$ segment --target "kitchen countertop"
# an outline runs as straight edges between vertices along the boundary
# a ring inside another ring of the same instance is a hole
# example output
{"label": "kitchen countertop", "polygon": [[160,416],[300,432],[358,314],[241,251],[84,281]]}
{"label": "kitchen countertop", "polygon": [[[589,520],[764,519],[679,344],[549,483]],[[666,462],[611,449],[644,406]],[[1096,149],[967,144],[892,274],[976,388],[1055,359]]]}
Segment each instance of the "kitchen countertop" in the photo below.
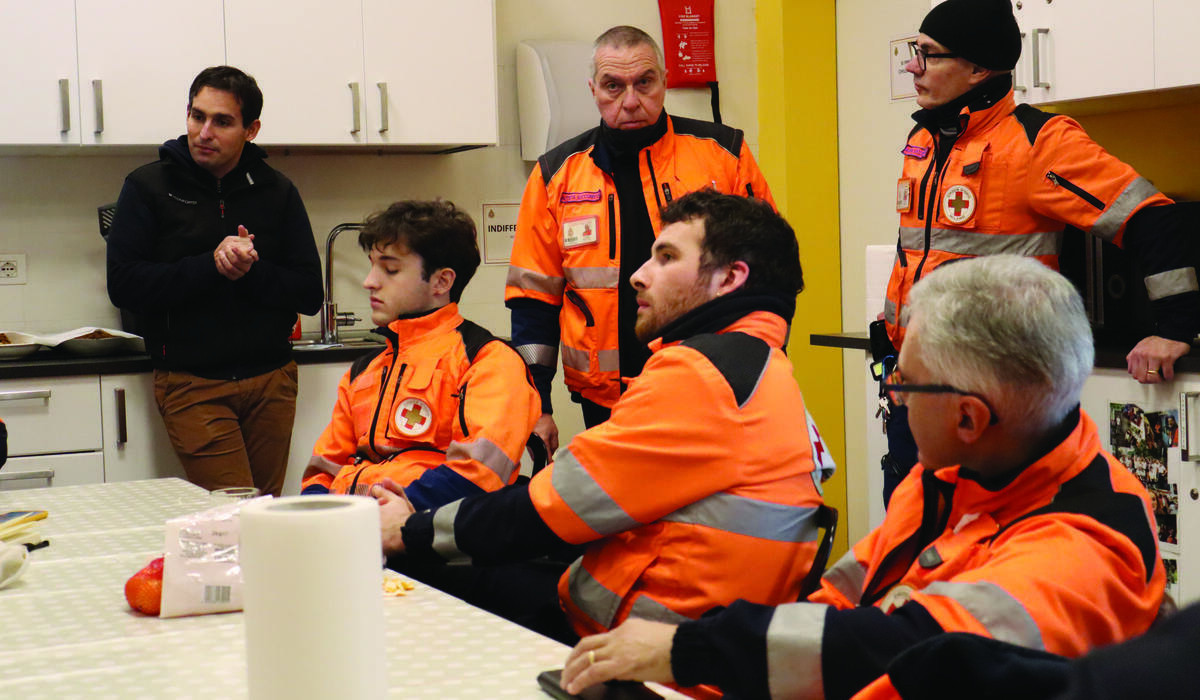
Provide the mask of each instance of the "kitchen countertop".
{"label": "kitchen countertop", "polygon": [[[0,362],[0,380],[9,379],[111,374],[123,374],[148,372],[152,369],[149,355],[145,353],[94,357],[82,357],[46,348],[25,358]],[[347,345],[315,349],[306,349],[301,345],[294,348],[293,357],[299,365],[351,361],[370,352],[376,352],[384,347],[382,343],[354,342]]]}
{"label": "kitchen countertop", "polygon": [[[1134,339],[1097,335],[1095,339],[1095,367],[1106,369],[1125,369],[1126,365],[1125,357],[1135,344]],[[810,344],[816,346],[867,351],[870,347],[867,332],[850,332],[838,333],[810,334]],[[1176,362],[1175,372],[1200,373],[1200,349],[1194,345],[1192,351]]]}

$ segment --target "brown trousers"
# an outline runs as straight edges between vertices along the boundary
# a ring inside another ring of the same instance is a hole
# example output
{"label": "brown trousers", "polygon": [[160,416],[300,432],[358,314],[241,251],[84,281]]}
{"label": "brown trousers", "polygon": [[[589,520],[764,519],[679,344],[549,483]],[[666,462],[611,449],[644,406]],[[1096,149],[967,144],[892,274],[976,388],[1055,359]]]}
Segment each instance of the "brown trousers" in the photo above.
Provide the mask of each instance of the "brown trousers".
{"label": "brown trousers", "polygon": [[295,363],[291,362],[283,367],[259,376],[236,380],[215,380],[202,378],[186,372],[155,370],[155,398],[169,437],[190,481],[206,489],[240,486],[256,486],[265,494],[280,495],[285,478],[298,389],[298,371]]}

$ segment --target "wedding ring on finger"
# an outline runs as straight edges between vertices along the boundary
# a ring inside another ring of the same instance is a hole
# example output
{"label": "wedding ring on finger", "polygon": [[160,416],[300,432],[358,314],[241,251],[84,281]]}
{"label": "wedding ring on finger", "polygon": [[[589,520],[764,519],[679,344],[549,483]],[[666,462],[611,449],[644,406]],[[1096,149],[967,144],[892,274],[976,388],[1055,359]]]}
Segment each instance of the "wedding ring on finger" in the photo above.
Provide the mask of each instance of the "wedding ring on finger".
{"label": "wedding ring on finger", "polygon": [[1147,375],[1159,375],[1159,370],[1157,369],[1147,369]]}
{"label": "wedding ring on finger", "polygon": [[596,661],[596,656],[594,650],[589,650],[588,657],[589,665],[594,665]]}

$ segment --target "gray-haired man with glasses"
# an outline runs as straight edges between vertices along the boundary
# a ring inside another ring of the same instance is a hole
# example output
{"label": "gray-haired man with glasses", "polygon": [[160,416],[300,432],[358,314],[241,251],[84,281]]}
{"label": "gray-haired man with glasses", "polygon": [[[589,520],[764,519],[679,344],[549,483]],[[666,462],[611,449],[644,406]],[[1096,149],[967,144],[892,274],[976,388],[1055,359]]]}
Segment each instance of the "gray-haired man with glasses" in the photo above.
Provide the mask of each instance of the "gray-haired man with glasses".
{"label": "gray-haired man with glasses", "polygon": [[[1080,297],[1068,280],[1033,259],[1001,254],[939,268],[914,287],[908,338],[898,360],[903,376],[885,386],[908,407],[921,461],[898,487],[882,524],[825,572],[820,589],[803,601],[772,607],[741,601],[676,626],[631,618],[611,632],[584,638],[568,658],[563,678],[569,692],[612,678],[717,685],[726,695],[747,698],[900,698],[887,673],[893,660],[908,648],[951,632],[966,632],[1068,657],[1144,633],[1155,618],[1163,598],[1165,579],[1148,497],[1140,482],[1101,446],[1096,424],[1079,408],[1079,398],[1093,362],[1092,336]],[[943,679],[927,675],[921,679],[933,688]]]}

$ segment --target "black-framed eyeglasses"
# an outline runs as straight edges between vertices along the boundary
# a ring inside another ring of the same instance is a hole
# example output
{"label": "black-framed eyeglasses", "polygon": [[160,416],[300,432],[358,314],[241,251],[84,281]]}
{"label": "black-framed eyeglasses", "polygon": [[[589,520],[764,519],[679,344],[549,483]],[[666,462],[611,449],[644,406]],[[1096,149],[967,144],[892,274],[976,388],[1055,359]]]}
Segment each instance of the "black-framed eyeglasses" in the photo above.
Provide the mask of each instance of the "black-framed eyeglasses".
{"label": "black-framed eyeglasses", "polygon": [[931,384],[925,385],[905,383],[899,369],[897,367],[887,378],[882,385],[892,403],[899,406],[906,405],[907,399],[906,394],[916,393],[939,394],[947,393],[965,396],[969,396],[979,399],[989,411],[990,416],[989,425],[996,425],[999,421],[998,415],[988,400],[979,393],[962,390],[950,385],[938,384]]}
{"label": "black-framed eyeglasses", "polygon": [[930,53],[925,51],[918,45],[917,41],[913,40],[908,42],[909,54],[910,58],[917,57],[918,65],[922,72],[926,71],[927,60],[933,58],[957,58],[961,55],[957,53]]}

